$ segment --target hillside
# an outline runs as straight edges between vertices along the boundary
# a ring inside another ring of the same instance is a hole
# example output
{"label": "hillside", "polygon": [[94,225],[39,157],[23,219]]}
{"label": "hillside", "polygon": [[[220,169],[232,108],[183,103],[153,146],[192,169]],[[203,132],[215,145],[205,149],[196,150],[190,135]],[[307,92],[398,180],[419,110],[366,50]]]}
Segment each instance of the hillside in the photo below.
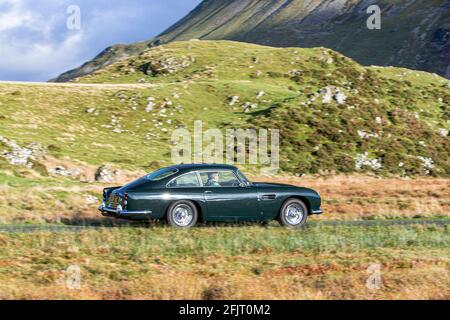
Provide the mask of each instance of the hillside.
{"label": "hillside", "polygon": [[121,184],[162,166],[173,164],[170,159],[172,130],[183,125],[192,128],[194,120],[202,120],[205,128],[267,128],[281,129],[281,173],[276,177],[261,177],[258,166],[243,166],[243,171],[257,179],[312,187],[324,195],[325,219],[357,219],[405,217],[448,217],[448,177],[450,172],[448,132],[449,128],[450,81],[428,73],[392,68],[365,68],[350,59],[328,49],[275,48],[224,41],[177,42],[147,50],[143,54],[115,64],[70,84],[46,83],[42,84],[0,83],[0,223],[27,221],[63,221],[77,224],[83,217],[96,224],[98,214],[96,210],[103,186]]}
{"label": "hillside", "polygon": [[214,40],[232,40],[281,47],[324,47],[336,50],[364,65],[394,66],[427,71],[450,77],[450,26],[449,22],[450,4],[447,0],[382,0],[375,2],[382,10],[382,30],[368,30],[366,23],[368,16],[366,9],[375,1],[361,0],[285,0],[281,1],[263,0],[205,0],[187,16],[157,37],[148,41],[134,44],[112,46],[81,67],[62,74],[56,81],[67,81],[87,74],[153,46],[170,42],[193,39]]}
{"label": "hillside", "polygon": [[448,176],[450,171],[448,131],[449,127],[450,82],[434,75],[402,69],[386,68],[366,68],[335,52],[324,48],[308,49],[289,48],[283,49],[223,41],[192,41],[173,43],[147,50],[138,56],[119,62],[86,77],[77,79],[78,83],[130,84],[128,86],[97,89],[89,87],[51,86],[45,88],[1,86],[0,102],[2,109],[0,135],[15,141],[22,146],[37,142],[48,148],[51,155],[57,158],[67,158],[96,166],[107,162],[131,169],[147,169],[151,161],[158,161],[156,166],[170,163],[170,138],[172,130],[181,126],[192,127],[194,120],[203,120],[206,128],[221,128],[261,127],[281,129],[281,169],[291,174],[301,174],[325,172],[370,172],[403,176],[420,175]]}

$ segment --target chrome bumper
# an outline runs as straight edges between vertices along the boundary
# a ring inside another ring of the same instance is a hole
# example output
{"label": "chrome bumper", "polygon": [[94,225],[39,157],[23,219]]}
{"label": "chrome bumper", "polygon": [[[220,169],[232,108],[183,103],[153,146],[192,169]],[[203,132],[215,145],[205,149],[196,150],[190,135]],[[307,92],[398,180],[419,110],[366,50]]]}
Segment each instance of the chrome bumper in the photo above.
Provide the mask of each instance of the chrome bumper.
{"label": "chrome bumper", "polygon": [[140,215],[148,215],[152,214],[152,211],[133,211],[123,210],[119,205],[117,209],[110,208],[108,207],[104,204],[103,204],[97,209],[103,213],[101,214],[106,214],[110,216],[125,217],[130,217]]}

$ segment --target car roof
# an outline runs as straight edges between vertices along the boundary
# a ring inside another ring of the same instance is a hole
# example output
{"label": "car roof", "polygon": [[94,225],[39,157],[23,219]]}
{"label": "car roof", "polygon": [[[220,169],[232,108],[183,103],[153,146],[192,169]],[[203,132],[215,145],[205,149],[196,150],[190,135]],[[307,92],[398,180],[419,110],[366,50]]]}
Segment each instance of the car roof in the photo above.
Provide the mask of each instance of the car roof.
{"label": "car roof", "polygon": [[167,168],[170,169],[176,169],[184,172],[194,170],[237,170],[237,167],[231,165],[219,164],[180,164],[182,165],[178,165]]}

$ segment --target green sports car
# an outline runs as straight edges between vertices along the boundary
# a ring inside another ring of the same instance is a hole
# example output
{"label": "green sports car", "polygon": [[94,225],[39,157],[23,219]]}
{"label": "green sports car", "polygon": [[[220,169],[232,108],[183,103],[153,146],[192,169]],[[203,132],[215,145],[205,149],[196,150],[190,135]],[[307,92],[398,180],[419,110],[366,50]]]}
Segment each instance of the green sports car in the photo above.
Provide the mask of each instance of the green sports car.
{"label": "green sports car", "polygon": [[288,185],[268,183],[258,183],[250,182],[238,168],[228,165],[192,164],[188,165],[180,165],[161,169],[122,187],[106,188],[103,193],[103,202],[99,209],[104,216],[133,220],[166,219],[171,226],[179,228],[191,228],[199,222],[227,222],[250,221],[267,222],[273,220],[277,220],[286,227],[296,229],[304,225],[310,215],[322,213],[320,196],[315,190]]}

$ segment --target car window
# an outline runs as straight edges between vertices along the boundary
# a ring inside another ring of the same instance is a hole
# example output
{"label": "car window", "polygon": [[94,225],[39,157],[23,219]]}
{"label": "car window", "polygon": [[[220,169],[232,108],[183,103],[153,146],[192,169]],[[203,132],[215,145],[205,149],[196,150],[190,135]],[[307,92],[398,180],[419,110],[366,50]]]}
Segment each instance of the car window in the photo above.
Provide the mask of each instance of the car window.
{"label": "car window", "polygon": [[146,179],[152,181],[158,181],[169,177],[177,173],[178,171],[178,169],[170,169],[164,168],[166,169],[161,169],[150,174],[146,176]]}
{"label": "car window", "polygon": [[235,174],[231,171],[211,171],[209,172],[201,172],[200,175],[202,182],[205,187],[228,187],[239,186],[240,181],[237,178]]}
{"label": "car window", "polygon": [[175,179],[168,184],[167,186],[170,188],[183,188],[196,187],[200,187],[200,183],[197,176],[196,172],[193,172],[188,174],[180,176],[179,178]]}
{"label": "car window", "polygon": [[240,181],[242,181],[247,184],[250,185],[251,183],[249,179],[248,181],[248,179],[239,169],[237,172],[238,177],[242,180]]}

